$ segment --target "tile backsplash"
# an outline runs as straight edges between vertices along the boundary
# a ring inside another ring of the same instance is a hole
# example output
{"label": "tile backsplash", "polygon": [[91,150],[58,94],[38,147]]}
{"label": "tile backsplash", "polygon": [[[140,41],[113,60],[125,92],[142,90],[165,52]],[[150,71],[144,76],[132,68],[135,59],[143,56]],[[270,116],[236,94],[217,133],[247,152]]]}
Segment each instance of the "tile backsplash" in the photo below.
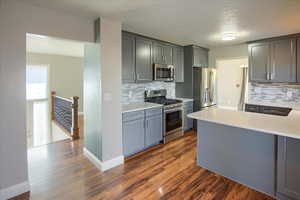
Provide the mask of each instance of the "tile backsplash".
{"label": "tile backsplash", "polygon": [[149,90],[166,89],[167,91],[167,97],[170,98],[175,98],[175,83],[173,82],[151,82],[149,83],[138,83],[122,84],[122,104],[137,103],[145,102],[144,101],[144,94],[145,90],[151,89]]}
{"label": "tile backsplash", "polygon": [[300,106],[300,85],[281,85],[259,84],[255,84],[251,83],[253,84],[249,84],[248,95],[248,103],[262,103],[276,105],[284,105],[293,107],[296,106]]}

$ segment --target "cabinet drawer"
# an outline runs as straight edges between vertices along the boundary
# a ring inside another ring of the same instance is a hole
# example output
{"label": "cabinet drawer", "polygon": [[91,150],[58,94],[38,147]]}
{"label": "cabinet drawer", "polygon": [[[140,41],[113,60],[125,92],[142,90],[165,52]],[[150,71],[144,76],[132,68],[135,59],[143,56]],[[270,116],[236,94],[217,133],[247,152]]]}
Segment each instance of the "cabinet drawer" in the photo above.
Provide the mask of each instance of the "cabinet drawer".
{"label": "cabinet drawer", "polygon": [[140,119],[144,119],[145,114],[144,110],[140,111],[136,111],[123,113],[122,117],[122,121],[124,122],[136,120]]}
{"label": "cabinet drawer", "polygon": [[155,115],[161,115],[162,113],[162,107],[158,107],[160,108],[155,108],[147,109],[145,112],[146,117],[152,116]]}

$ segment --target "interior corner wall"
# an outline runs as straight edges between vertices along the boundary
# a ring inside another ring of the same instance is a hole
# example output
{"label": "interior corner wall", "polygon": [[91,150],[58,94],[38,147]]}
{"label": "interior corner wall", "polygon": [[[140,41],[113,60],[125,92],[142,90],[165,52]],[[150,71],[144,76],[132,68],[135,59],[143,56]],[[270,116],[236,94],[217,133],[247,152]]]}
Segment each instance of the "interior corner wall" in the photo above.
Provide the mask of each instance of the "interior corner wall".
{"label": "interior corner wall", "polygon": [[102,76],[101,80],[102,86],[102,144],[102,161],[104,162],[118,157],[123,155],[122,146],[122,119],[121,96],[121,27],[121,22],[107,19],[101,17],[100,28],[101,54],[101,72]]}
{"label": "interior corner wall", "polygon": [[31,33],[51,36],[74,40],[94,42],[94,32],[93,19],[89,19],[66,14],[66,13],[34,6],[24,2],[15,0],[1,0],[0,15],[0,46],[1,50],[0,59],[0,89],[1,93],[0,108],[0,144],[1,172],[0,183],[1,189],[6,189],[21,183],[28,182],[28,169],[26,139],[26,100],[25,96],[26,82],[26,72],[25,68],[26,64],[26,33]]}

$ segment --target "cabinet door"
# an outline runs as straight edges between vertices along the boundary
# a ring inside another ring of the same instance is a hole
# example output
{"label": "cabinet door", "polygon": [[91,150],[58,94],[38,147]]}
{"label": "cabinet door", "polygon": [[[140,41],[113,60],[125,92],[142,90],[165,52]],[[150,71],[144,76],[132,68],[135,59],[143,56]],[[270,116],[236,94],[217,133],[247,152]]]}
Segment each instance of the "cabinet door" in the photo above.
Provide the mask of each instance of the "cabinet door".
{"label": "cabinet door", "polygon": [[144,119],[140,119],[138,120],[123,122],[123,152],[125,156],[128,156],[140,151],[144,149],[145,145],[145,140],[144,121],[145,123]]}
{"label": "cabinet door", "polygon": [[271,66],[270,75],[271,82],[296,82],[296,39],[286,39],[284,40],[280,40],[272,42],[272,56],[271,58],[272,62]]}
{"label": "cabinet door", "polygon": [[201,67],[201,63],[200,56],[201,52],[200,48],[196,47],[193,47],[193,66],[196,67]]}
{"label": "cabinet door", "polygon": [[141,38],[136,38],[136,78],[138,82],[148,82],[152,81],[152,61],[151,56],[152,46],[152,42],[149,40]]}
{"label": "cabinet door", "polygon": [[277,178],[278,176],[277,183],[277,192],[292,199],[299,200],[300,198],[300,155],[300,140],[281,136],[278,139],[278,148],[277,171]]}
{"label": "cabinet door", "polygon": [[300,82],[300,38],[298,38],[297,41],[297,82]]}
{"label": "cabinet door", "polygon": [[194,66],[197,67],[208,67],[208,50],[200,47],[193,47],[193,56]]}
{"label": "cabinet door", "polygon": [[184,52],[183,47],[174,47],[173,50],[173,64],[175,68],[175,82],[184,82]]}
{"label": "cabinet door", "polygon": [[[187,130],[189,130],[193,128],[193,121],[195,121],[191,118],[187,118]],[[189,110],[188,109],[187,114],[193,113],[193,110]]]}
{"label": "cabinet door", "polygon": [[146,146],[151,146],[157,144],[163,139],[162,132],[163,132],[162,127],[162,115],[156,115],[146,118],[146,131],[145,138],[146,136],[145,142],[146,140]]}
{"label": "cabinet door", "polygon": [[200,48],[199,53],[200,51],[200,57],[199,55],[200,59],[200,66],[203,67],[208,67],[208,50],[206,49]]}
{"label": "cabinet door", "polygon": [[135,81],[135,37],[128,34],[124,34],[123,32],[122,37],[122,79],[123,83],[134,83]]}
{"label": "cabinet door", "polygon": [[269,74],[270,54],[270,43],[258,43],[260,44],[255,44],[249,45],[249,61],[250,81],[259,82],[269,82]]}
{"label": "cabinet door", "polygon": [[164,60],[164,64],[172,65],[173,63],[173,61],[172,56],[173,58],[172,51],[172,46],[166,45],[164,45],[163,52]]}
{"label": "cabinet door", "polygon": [[163,56],[164,46],[162,44],[158,43],[153,43],[153,63],[160,64],[164,64],[164,54]]}

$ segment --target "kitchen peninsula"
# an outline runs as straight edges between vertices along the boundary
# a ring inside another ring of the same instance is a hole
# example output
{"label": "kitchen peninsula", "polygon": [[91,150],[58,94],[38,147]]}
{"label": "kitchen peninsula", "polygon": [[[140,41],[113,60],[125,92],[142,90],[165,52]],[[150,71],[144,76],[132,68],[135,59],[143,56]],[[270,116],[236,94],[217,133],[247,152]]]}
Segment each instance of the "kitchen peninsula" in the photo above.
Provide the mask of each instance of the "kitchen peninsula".
{"label": "kitchen peninsula", "polygon": [[300,111],[292,110],[288,116],[277,116],[214,108],[193,113],[187,116],[197,120],[198,143],[197,146],[197,164],[202,167],[231,179],[252,188],[281,200],[300,200]]}

